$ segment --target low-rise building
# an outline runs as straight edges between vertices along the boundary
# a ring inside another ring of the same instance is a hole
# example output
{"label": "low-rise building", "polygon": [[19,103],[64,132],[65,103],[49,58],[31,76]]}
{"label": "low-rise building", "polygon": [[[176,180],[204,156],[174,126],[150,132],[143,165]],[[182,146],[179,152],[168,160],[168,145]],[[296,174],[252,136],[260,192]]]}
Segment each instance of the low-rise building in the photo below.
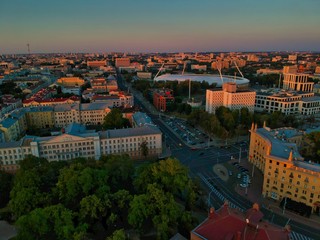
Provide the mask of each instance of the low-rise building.
{"label": "low-rise building", "polygon": [[168,106],[174,102],[174,100],[173,91],[170,89],[157,89],[153,91],[153,103],[156,109],[159,111],[165,112],[166,111]]}
{"label": "low-rise building", "polygon": [[276,239],[279,240],[288,240],[290,232],[289,228],[283,228],[262,220],[263,214],[260,210],[258,204],[254,204],[252,208],[248,210],[244,213],[237,209],[229,207],[229,206],[226,202],[220,209],[216,210],[213,208],[210,209],[209,216],[204,221],[191,231],[190,236],[190,240],[217,240],[236,239],[234,240],[247,239],[272,240]]}
{"label": "low-rise building", "polygon": [[117,154],[127,154],[133,158],[139,158],[143,157],[141,146],[142,142],[147,142],[148,151],[148,155],[155,157],[162,153],[162,132],[155,126],[144,126],[137,128],[119,129],[97,132],[86,130],[84,126],[74,123],[65,128],[65,133],[59,136],[39,137],[27,136],[19,141],[8,143],[0,143],[0,166],[2,170],[9,171],[15,171],[18,167],[18,163],[22,160],[29,154],[39,157],[43,157],[50,161],[64,161],[79,157],[99,159],[102,155]]}
{"label": "low-rise building", "polygon": [[84,80],[78,77],[62,77],[57,80],[57,84],[63,86],[63,87],[67,87],[82,86],[85,82]]}

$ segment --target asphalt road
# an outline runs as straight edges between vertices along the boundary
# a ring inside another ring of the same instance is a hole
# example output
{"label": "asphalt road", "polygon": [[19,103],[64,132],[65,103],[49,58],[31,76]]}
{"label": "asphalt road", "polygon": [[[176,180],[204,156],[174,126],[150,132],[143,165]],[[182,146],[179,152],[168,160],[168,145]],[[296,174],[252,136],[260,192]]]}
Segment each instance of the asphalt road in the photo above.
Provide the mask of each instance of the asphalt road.
{"label": "asphalt road", "polygon": [[[240,147],[236,145],[231,145],[228,149],[211,146],[213,147],[203,149],[193,150],[188,146],[162,121],[161,120],[159,115],[149,107],[147,102],[140,97],[134,97],[135,105],[139,105],[143,111],[147,113],[155,124],[159,127],[163,134],[165,144],[170,147],[173,156],[190,169],[190,176],[193,178],[201,178],[203,185],[208,191],[208,203],[211,203],[215,208],[219,208],[223,203],[222,199],[226,199],[234,206],[244,211],[252,207],[252,202],[237,193],[214,173],[212,170],[214,164],[226,162],[230,160],[231,156],[237,161],[239,157]],[[290,224],[292,231],[299,233],[314,239],[320,239],[320,229],[315,229],[307,225],[302,224],[293,220],[290,220]],[[284,227],[288,223],[289,219],[281,215],[275,213],[263,207],[260,209],[264,214],[265,219],[272,222],[277,225]],[[124,84],[124,79],[118,74],[118,84],[121,89],[127,90]],[[247,158],[248,147],[241,147],[241,158]]]}

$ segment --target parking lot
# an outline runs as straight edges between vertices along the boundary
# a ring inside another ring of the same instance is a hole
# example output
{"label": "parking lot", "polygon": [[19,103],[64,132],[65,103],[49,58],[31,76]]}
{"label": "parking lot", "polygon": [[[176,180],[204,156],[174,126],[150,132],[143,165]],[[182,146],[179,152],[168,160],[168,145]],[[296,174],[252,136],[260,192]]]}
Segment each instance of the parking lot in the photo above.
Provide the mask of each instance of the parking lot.
{"label": "parking lot", "polygon": [[204,133],[199,130],[194,128],[188,124],[185,120],[174,118],[168,117],[164,117],[162,120],[166,123],[168,127],[169,127],[178,135],[179,135],[182,140],[186,143],[190,145],[194,145],[203,144],[207,142],[208,142],[208,136]]}

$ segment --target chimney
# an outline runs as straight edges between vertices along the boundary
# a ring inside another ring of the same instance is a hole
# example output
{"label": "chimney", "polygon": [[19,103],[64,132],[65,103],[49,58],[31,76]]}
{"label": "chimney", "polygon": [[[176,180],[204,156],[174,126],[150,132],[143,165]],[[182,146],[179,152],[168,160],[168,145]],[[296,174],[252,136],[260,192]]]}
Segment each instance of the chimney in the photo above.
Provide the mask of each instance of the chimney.
{"label": "chimney", "polygon": [[291,149],[288,159],[288,161],[292,162],[293,156],[292,150]]}
{"label": "chimney", "polygon": [[211,207],[209,213],[209,219],[213,219],[215,212],[214,214],[215,210],[213,207]]}

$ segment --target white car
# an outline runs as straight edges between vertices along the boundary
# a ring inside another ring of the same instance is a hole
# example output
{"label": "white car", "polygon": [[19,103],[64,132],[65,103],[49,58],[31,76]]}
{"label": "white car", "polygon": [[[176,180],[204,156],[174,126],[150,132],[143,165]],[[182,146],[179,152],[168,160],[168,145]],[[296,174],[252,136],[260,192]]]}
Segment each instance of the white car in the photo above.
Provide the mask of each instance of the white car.
{"label": "white car", "polygon": [[240,186],[244,188],[248,187],[248,185],[243,183],[241,183]]}

